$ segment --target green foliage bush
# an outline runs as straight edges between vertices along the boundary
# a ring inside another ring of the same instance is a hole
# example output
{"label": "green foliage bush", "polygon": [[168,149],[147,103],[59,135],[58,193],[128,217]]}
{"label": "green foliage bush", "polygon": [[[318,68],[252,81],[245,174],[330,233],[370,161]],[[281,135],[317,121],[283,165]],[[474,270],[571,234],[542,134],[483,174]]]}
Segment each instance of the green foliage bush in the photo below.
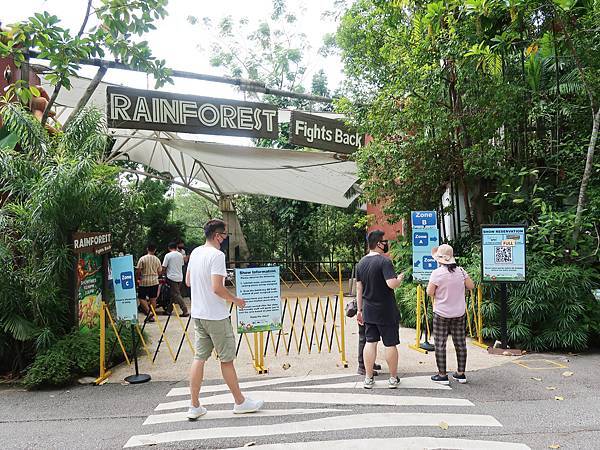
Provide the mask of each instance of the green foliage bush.
{"label": "green foliage bush", "polygon": [[[567,350],[580,351],[599,344],[600,333],[600,304],[594,299],[591,290],[597,281],[598,273],[591,267],[575,262],[550,262],[544,259],[545,254],[529,252],[527,264],[527,283],[510,285],[508,289],[508,337],[511,345],[532,351],[554,351]],[[484,326],[482,332],[484,339],[493,340],[500,339],[500,306],[499,291],[497,287],[485,284],[482,308]],[[396,292],[397,302],[404,326],[414,328],[416,324],[416,285],[407,280]],[[478,284],[480,280],[480,246],[476,243],[464,241],[451,244],[455,247],[458,261]],[[410,246],[405,240],[394,244],[394,253],[398,255],[397,268],[400,272],[406,265],[406,248]]]}
{"label": "green foliage bush", "polygon": [[[38,354],[29,368],[23,380],[23,384],[30,389],[54,386],[63,386],[69,384],[76,378],[82,376],[98,376],[100,351],[99,340],[99,327],[89,330],[77,330],[65,336],[59,340],[46,351]],[[106,346],[107,356],[115,343],[115,350],[111,356],[111,360],[106,362],[109,366],[123,361],[124,357],[116,341],[116,336],[113,330],[109,328],[106,332]],[[130,333],[121,331],[121,338],[128,354],[132,355],[132,341]]]}

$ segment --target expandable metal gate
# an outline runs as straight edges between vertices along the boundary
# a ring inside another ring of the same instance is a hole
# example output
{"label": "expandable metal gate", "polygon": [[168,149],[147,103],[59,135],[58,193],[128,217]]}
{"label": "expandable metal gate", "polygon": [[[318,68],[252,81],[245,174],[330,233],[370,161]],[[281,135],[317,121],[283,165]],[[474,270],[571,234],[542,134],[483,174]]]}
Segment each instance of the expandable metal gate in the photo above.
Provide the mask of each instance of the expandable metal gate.
{"label": "expandable metal gate", "polygon": [[[253,333],[253,343],[246,332],[239,334],[236,351],[236,357],[239,352],[242,340],[245,340],[252,358],[254,368],[259,374],[268,373],[264,362],[270,346],[275,357],[284,349],[286,356],[295,348],[300,355],[304,342],[307,353],[311,353],[315,345],[319,354],[326,348],[330,354],[334,348],[339,353],[342,366],[349,367],[346,358],[345,335],[344,295],[342,285],[341,263],[338,267],[338,281],[328,272],[329,277],[338,284],[339,291],[336,295],[299,297],[286,297],[282,299],[282,330]],[[173,312],[182,332],[176,353],[166,333],[173,314],[169,314],[163,324],[153,306],[150,307],[161,335],[156,348],[152,356],[143,334],[147,322],[140,328],[139,323],[134,326],[147,358],[154,363],[164,341],[173,362],[177,362],[185,340],[193,354],[194,347],[188,332],[192,318],[188,317],[185,324],[177,309],[179,305],[173,305]],[[106,368],[106,338],[105,331],[107,317],[116,337],[109,354],[109,361],[118,344],[127,364],[132,365],[120,335],[124,322],[117,327],[105,302],[102,302],[100,314],[100,373],[95,384],[103,382],[111,375],[110,368]],[[315,276],[311,273],[317,283],[324,286]],[[309,286],[298,277],[303,286]],[[230,313],[233,313],[234,304],[230,308]],[[281,281],[289,287],[283,279]],[[292,348],[292,339],[295,345]]]}

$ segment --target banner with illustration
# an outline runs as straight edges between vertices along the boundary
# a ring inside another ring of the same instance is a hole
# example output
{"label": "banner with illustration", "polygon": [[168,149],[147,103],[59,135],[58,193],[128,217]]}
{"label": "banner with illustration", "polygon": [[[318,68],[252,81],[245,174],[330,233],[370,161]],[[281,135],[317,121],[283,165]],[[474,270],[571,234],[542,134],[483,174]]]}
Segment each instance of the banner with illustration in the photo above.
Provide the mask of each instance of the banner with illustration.
{"label": "banner with illustration", "polygon": [[280,283],[280,268],[277,266],[257,268],[236,269],[236,295],[246,301],[245,309],[237,309],[237,325],[238,333],[248,333],[266,331],[280,330],[282,318]]}
{"label": "banner with illustration", "polygon": [[79,324],[80,328],[93,328],[99,324],[99,315],[102,299],[103,278],[102,263],[102,256],[90,253],[80,253],[77,260],[76,273],[77,286],[79,309]]}

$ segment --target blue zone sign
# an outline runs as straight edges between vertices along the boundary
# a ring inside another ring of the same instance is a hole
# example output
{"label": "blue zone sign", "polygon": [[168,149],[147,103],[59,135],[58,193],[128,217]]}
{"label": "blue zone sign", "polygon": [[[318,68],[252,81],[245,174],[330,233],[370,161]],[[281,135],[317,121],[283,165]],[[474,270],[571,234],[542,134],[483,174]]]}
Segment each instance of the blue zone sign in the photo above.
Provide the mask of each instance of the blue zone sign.
{"label": "blue zone sign", "polygon": [[429,280],[431,272],[437,268],[437,263],[431,255],[432,248],[439,246],[439,232],[437,226],[437,215],[435,211],[414,211],[411,213],[412,231],[413,259],[413,280],[421,282],[425,282]]}

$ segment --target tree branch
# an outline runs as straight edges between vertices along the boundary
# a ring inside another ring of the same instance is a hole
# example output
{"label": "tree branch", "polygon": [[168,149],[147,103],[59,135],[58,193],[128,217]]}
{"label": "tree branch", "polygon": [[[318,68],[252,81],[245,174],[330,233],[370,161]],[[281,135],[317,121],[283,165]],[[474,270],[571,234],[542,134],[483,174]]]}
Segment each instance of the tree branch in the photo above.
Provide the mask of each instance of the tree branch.
{"label": "tree branch", "polygon": [[[61,89],[64,77],[61,77],[55,87],[51,97],[46,107],[42,116],[41,123],[42,127],[45,127],[47,121],[51,110],[58,96]],[[80,29],[78,33],[77,37],[80,38],[84,31],[88,21],[90,14],[92,0],[88,0],[88,2],[85,16]]]}
{"label": "tree branch", "polygon": [[86,90],[84,94],[79,100],[77,104],[74,109],[65,122],[63,127],[65,130],[68,125],[86,105],[100,83],[107,71],[106,66],[100,66],[97,71],[96,75],[91,81]]}

